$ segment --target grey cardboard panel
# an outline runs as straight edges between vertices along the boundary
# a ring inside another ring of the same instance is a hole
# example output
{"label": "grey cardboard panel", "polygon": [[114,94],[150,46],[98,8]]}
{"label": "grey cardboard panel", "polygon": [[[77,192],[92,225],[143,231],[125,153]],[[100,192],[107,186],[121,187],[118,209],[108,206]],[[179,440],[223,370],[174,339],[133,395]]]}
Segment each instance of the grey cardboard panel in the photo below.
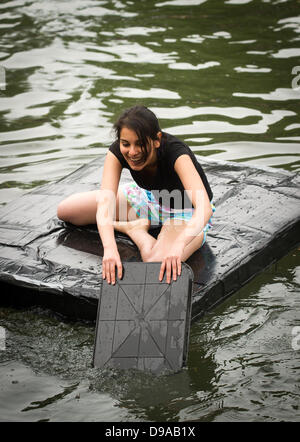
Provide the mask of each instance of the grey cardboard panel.
{"label": "grey cardboard panel", "polygon": [[[109,366],[121,369],[133,368],[150,371],[158,374],[166,370],[174,372],[179,371],[186,362],[190,322],[192,282],[192,270],[183,262],[181,276],[170,284],[159,282],[157,277],[160,267],[160,263],[150,263],[133,262],[124,264],[124,275],[121,280],[117,279],[116,284],[111,285],[104,281],[102,287],[98,307],[96,326],[94,356],[93,361],[95,366],[101,368]],[[140,284],[141,278],[148,283]]]}

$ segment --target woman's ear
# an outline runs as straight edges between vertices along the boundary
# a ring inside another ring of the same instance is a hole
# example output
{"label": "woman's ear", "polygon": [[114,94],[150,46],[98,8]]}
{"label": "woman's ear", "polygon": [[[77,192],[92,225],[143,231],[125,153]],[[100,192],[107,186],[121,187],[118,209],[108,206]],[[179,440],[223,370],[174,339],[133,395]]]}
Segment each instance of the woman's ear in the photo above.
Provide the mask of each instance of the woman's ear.
{"label": "woman's ear", "polygon": [[154,146],[155,148],[159,148],[161,143],[162,132],[158,132],[157,134],[157,138],[154,142]]}

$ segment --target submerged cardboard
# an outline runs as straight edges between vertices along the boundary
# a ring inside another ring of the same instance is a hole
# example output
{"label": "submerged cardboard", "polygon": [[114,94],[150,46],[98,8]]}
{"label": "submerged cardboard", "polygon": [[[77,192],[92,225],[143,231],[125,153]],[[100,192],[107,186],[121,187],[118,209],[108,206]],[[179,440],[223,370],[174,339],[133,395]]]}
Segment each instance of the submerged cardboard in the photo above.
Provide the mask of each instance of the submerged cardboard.
{"label": "submerged cardboard", "polygon": [[177,372],[186,363],[190,323],[191,309],[192,280],[193,274],[188,265],[183,264],[181,275],[169,284],[164,280],[159,282],[158,277],[160,269],[160,263],[136,263],[124,263],[123,269],[124,273],[121,280],[117,279],[116,284],[112,285],[103,280],[98,306],[96,326],[94,354],[93,363],[97,368],[110,367],[122,369],[136,369],[149,371],[158,374],[166,371]]}

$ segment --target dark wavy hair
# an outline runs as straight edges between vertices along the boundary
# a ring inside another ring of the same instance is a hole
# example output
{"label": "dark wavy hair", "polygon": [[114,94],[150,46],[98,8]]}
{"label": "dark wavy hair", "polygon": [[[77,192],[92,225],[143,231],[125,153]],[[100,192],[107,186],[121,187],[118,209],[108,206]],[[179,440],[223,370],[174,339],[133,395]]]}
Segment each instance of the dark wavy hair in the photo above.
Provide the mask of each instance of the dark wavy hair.
{"label": "dark wavy hair", "polygon": [[126,127],[127,128],[134,131],[137,135],[145,158],[147,158],[148,154],[147,146],[149,145],[149,139],[154,141],[158,139],[157,133],[161,131],[160,126],[158,120],[156,116],[151,110],[144,106],[139,105],[126,109],[113,126],[117,139],[120,140],[120,135],[122,128]]}

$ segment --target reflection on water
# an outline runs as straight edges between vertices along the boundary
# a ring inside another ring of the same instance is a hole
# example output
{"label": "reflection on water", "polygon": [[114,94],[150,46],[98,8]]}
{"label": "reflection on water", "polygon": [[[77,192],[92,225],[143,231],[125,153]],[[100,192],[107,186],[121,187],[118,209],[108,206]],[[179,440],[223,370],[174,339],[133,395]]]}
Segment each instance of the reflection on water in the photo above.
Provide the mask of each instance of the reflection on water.
{"label": "reflection on water", "polygon": [[299,168],[299,90],[295,68],[299,62],[300,5],[292,0],[276,2],[229,0],[222,3],[216,0],[124,2],[115,0],[45,1],[20,0],[1,3],[0,34],[1,49],[0,62],[6,73],[6,89],[0,91],[1,157],[0,182],[0,202],[5,203],[18,195],[25,189],[60,178],[105,150],[112,141],[111,126],[121,110],[138,102],[153,108],[161,120],[162,127],[179,136],[190,144],[194,151],[217,158],[237,161],[246,158],[248,162],[294,170]]}
{"label": "reflection on water", "polygon": [[[0,90],[0,203],[4,204],[32,187],[58,179],[105,151],[112,140],[112,123],[123,109],[137,103],[146,104],[159,116],[163,128],[183,139],[198,154],[224,160],[242,161],[294,171],[299,170],[300,138],[299,109],[300,88],[300,3],[293,0],[172,0],[168,1],[150,0],[139,2],[112,0],[13,0],[0,3],[0,73],[5,71],[5,84]],[[299,324],[298,314],[299,269],[296,262],[299,252],[295,250],[270,272],[266,272],[205,318],[192,326],[189,364],[186,370],[167,378],[157,378],[139,373],[132,379],[131,373],[99,372],[91,367],[94,328],[92,324],[69,323],[39,310],[23,312],[0,308],[0,321],[7,331],[7,350],[0,351],[1,401],[1,420],[295,420],[299,420],[299,389],[297,371],[299,352],[291,348],[291,329]]]}

